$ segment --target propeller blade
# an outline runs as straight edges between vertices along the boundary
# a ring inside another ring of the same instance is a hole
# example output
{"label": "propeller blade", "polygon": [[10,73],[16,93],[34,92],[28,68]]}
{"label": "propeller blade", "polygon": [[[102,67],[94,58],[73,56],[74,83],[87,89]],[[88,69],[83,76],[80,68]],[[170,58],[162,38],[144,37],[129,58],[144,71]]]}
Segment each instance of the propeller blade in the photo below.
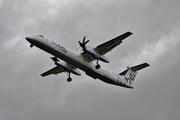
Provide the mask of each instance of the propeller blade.
{"label": "propeller blade", "polygon": [[85,41],[86,37],[85,35],[82,42],[82,44],[79,40],[78,42],[80,46],[84,49],[85,46],[90,40]]}
{"label": "propeller blade", "polygon": [[51,65],[53,62],[53,61],[49,64],[50,67]]}
{"label": "propeller blade", "polygon": [[87,40],[84,44],[84,45],[88,43],[90,40]]}
{"label": "propeller blade", "polygon": [[83,45],[85,42],[86,36],[84,36],[83,41]]}
{"label": "propeller blade", "polygon": [[77,51],[80,47],[76,49]]}
{"label": "propeller blade", "polygon": [[58,57],[49,57],[54,61],[60,61],[56,58]]}

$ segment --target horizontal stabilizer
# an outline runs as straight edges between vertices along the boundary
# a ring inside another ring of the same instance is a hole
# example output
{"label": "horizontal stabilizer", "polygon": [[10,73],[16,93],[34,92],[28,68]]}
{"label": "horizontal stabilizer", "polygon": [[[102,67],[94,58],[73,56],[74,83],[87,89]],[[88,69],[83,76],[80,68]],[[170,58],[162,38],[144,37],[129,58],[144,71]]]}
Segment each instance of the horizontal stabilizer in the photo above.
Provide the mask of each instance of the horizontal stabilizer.
{"label": "horizontal stabilizer", "polygon": [[[131,67],[132,70],[136,72],[137,71],[149,66],[151,66],[147,63],[145,63],[135,66]],[[126,69],[126,70],[120,73],[119,75],[125,75],[127,73],[128,69]]]}

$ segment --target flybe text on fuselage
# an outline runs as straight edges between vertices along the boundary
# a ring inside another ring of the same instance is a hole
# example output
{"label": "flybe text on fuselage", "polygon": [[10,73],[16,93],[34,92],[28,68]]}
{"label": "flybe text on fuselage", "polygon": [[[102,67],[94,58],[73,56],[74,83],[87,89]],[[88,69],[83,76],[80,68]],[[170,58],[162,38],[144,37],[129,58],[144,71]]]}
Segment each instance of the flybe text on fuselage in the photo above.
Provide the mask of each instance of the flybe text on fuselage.
{"label": "flybe text on fuselage", "polygon": [[52,40],[52,45],[53,45],[59,50],[62,52],[67,53],[67,49],[64,47],[60,45],[53,41]]}

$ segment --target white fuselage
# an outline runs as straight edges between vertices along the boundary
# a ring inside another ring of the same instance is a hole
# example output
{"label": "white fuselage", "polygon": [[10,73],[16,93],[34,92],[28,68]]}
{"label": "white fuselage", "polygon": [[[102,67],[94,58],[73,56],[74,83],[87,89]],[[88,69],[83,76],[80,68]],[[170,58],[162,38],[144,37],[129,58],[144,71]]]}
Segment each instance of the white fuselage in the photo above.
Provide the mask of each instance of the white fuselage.
{"label": "white fuselage", "polygon": [[97,78],[107,83],[116,85],[125,87],[132,88],[128,83],[124,77],[117,74],[111,73],[101,68],[97,69],[95,67],[96,64],[95,64],[87,59],[88,58],[84,58],[81,54],[76,54],[72,52],[66,48],[57,43],[53,41],[48,40],[48,39],[41,36],[37,36],[33,37],[28,37],[29,39],[28,41],[33,45],[34,45],[43,50],[59,58],[64,61],[73,65],[74,66],[75,66],[83,71],[88,75],[94,78],[95,79]]}

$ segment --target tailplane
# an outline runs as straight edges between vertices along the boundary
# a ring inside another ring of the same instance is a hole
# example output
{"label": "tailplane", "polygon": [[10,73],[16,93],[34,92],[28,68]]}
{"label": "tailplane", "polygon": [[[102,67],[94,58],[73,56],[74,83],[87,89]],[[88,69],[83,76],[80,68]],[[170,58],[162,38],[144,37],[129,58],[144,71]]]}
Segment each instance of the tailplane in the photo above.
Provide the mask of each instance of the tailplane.
{"label": "tailplane", "polygon": [[146,67],[151,66],[147,63],[142,63],[144,64],[136,65],[138,66],[129,67],[124,71],[119,74],[119,75],[124,76],[124,79],[128,86],[131,87],[132,87],[134,81],[138,70],[140,70]]}

